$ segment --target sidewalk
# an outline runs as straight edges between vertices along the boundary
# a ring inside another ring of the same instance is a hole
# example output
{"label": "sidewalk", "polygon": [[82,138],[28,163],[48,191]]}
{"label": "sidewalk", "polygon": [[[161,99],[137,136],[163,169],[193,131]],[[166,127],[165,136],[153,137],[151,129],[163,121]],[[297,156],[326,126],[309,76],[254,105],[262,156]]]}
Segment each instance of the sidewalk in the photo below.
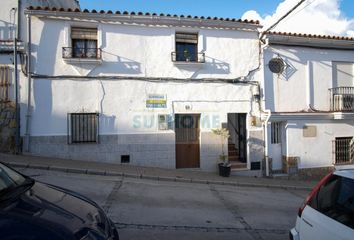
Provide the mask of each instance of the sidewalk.
{"label": "sidewalk", "polygon": [[121,176],[134,178],[149,179],[164,181],[186,182],[210,184],[215,184],[237,186],[258,187],[281,188],[286,189],[311,190],[316,183],[313,181],[289,180],[285,179],[259,178],[235,176],[231,176],[228,178],[218,176],[217,173],[203,172],[197,170],[173,169],[164,169],[152,167],[145,167],[120,164],[115,164],[64,159],[18,155],[13,155],[0,153],[0,161],[8,164],[14,167],[21,167],[39,169],[86,174],[113,176]]}

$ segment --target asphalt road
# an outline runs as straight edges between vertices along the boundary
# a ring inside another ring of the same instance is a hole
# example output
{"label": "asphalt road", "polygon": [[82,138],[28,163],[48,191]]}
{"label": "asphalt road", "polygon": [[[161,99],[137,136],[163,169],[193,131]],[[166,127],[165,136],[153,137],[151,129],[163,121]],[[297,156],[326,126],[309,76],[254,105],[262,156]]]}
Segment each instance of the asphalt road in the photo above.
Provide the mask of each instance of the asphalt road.
{"label": "asphalt road", "polygon": [[201,239],[205,240],[214,239],[288,239],[288,230],[294,225],[298,208],[308,193],[307,191],[264,188],[227,186],[206,184],[182,183],[129,178],[97,176],[28,169],[17,169],[22,172],[40,181],[49,183],[79,192],[100,204],[116,224],[122,240],[131,239],[138,240],[142,239],[165,240]]}

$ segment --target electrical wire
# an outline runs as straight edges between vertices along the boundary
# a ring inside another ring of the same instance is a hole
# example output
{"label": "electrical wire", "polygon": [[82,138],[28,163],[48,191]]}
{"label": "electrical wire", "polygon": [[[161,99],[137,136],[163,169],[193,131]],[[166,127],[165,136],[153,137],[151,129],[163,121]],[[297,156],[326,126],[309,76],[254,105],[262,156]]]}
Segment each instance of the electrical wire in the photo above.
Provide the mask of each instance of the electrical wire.
{"label": "electrical wire", "polygon": [[308,3],[297,11],[290,15],[288,18],[284,19],[283,23],[284,22],[285,22],[289,20],[290,19],[295,16],[304,9],[314,3],[316,0],[312,0],[312,1]]}
{"label": "electrical wire", "polygon": [[264,31],[261,33],[263,34],[261,34],[259,39],[262,40],[265,34],[274,28],[283,20],[287,17],[293,12],[302,4],[306,1],[308,0],[302,0],[300,1],[284,15],[268,28]]}
{"label": "electrical wire", "polygon": [[54,76],[46,75],[33,74],[32,72],[31,76],[32,78],[43,79],[58,79],[77,80],[82,79],[95,80],[99,79],[106,80],[132,80],[152,82],[170,82],[168,81],[175,82],[206,82],[231,83],[257,85],[258,85],[258,82],[246,80],[244,80],[240,78],[233,79],[219,78],[199,78],[195,79],[191,78],[182,78],[160,77],[149,77],[115,76],[86,76],[64,75],[58,75]]}

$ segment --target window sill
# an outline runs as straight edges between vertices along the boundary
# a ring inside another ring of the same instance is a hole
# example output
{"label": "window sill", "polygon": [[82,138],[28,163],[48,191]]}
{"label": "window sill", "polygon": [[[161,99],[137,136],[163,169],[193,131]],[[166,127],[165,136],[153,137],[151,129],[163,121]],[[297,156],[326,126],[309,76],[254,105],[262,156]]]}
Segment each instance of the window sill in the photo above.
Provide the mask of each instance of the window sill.
{"label": "window sill", "polygon": [[69,64],[82,63],[93,64],[91,63],[100,64],[102,63],[102,59],[90,58],[63,58],[64,62],[68,63]]}
{"label": "window sill", "polygon": [[351,111],[334,111],[332,112],[333,118],[333,119],[338,120],[344,120],[353,119],[354,117],[354,111],[350,112]]}
{"label": "window sill", "polygon": [[205,64],[205,62],[189,61],[173,61],[173,64],[177,66],[201,66]]}
{"label": "window sill", "polygon": [[69,142],[68,145],[95,145],[99,144],[98,140],[97,142]]}

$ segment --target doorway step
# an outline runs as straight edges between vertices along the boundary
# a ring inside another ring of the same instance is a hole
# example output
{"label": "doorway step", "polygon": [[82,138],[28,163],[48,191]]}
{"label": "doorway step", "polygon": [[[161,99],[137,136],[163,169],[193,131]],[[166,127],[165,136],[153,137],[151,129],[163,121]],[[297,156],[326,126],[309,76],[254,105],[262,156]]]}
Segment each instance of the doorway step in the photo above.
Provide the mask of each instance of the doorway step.
{"label": "doorway step", "polygon": [[234,143],[229,143],[228,146],[228,158],[231,165],[231,170],[247,170],[247,163],[244,163],[240,161],[239,152],[237,148],[236,148]]}

